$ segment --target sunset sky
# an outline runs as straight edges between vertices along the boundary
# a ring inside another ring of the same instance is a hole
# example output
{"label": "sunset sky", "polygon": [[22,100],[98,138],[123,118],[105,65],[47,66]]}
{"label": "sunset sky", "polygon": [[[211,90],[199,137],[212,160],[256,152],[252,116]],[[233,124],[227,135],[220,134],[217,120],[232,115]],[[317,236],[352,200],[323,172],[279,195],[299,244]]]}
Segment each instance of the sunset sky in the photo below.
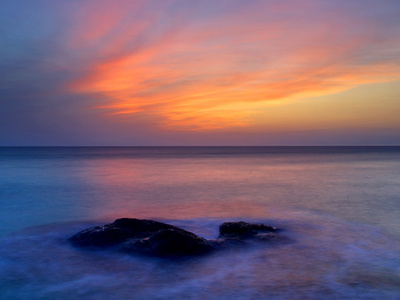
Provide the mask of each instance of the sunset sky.
{"label": "sunset sky", "polygon": [[400,0],[394,0],[200,0],[2,0],[0,6],[0,146],[104,145],[108,146],[165,145],[400,145]]}

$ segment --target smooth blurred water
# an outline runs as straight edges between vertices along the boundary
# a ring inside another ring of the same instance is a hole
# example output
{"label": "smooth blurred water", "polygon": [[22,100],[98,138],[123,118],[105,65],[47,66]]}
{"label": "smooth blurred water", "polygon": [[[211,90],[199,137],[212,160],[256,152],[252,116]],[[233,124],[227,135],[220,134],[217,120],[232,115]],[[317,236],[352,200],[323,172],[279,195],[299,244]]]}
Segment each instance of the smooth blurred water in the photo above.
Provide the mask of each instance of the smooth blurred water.
{"label": "smooth blurred water", "polygon": [[[159,298],[228,299],[296,298],[369,299],[381,298],[396,299],[400,291],[400,147],[202,147],[62,148],[0,148],[0,235],[0,293],[8,299],[120,299],[134,293],[137,299]],[[128,257],[107,253],[86,253],[72,248],[64,241],[73,233],[90,225],[110,222],[119,217],[149,218],[168,221],[208,238],[216,238],[219,223],[230,220],[260,221],[282,227],[294,242],[285,246],[261,248],[257,247],[213,256],[176,265],[133,257]]]}
{"label": "smooth blurred water", "polygon": [[9,233],[26,227],[64,221],[74,221],[111,218],[122,216],[180,219],[206,217],[264,217],[267,209],[300,209],[317,211],[333,215],[352,221],[376,225],[390,233],[400,236],[400,147],[164,147],[139,147],[135,148],[0,148],[0,234]]}

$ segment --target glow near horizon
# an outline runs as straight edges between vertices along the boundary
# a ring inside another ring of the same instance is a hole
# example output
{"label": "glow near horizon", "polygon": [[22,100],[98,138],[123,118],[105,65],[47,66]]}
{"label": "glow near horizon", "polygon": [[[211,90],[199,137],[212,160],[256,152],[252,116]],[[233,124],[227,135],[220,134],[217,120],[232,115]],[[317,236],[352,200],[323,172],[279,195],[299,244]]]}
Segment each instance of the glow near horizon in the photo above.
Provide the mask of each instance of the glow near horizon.
{"label": "glow near horizon", "polygon": [[[78,109],[96,111],[96,118],[122,125],[114,134],[128,135],[130,125],[140,123],[161,134],[165,132],[250,132],[256,135],[264,132],[280,135],[286,131],[305,130],[359,130],[400,129],[400,118],[396,118],[399,107],[397,82],[400,78],[400,10],[394,1],[336,1],[229,1],[124,1],[87,0],[83,1],[61,1],[54,5],[47,1],[39,1],[36,7],[38,11],[28,18],[27,23],[20,25],[21,39],[26,44],[34,44],[39,41],[54,42],[53,48],[47,45],[48,55],[36,75],[45,78],[46,72],[64,72],[69,75],[58,81],[52,92],[57,95],[76,95],[93,99]],[[36,37],[28,37],[28,25],[38,21]],[[24,56],[15,54],[10,55],[19,59]],[[350,116],[347,111],[354,111],[356,115]]]}

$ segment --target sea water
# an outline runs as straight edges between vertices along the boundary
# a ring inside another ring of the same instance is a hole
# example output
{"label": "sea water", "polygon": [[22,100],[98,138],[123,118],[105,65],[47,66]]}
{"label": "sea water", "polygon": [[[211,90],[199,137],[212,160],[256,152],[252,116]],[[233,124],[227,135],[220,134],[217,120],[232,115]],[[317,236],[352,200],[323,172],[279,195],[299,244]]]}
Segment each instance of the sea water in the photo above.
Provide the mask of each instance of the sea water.
{"label": "sea water", "polygon": [[[102,147],[15,148],[0,148],[0,299],[277,299],[400,299],[400,147]],[[88,227],[111,222],[120,217],[144,218],[163,221],[186,229],[206,238],[217,238],[219,225],[225,221],[261,222],[278,227],[289,242],[280,244],[256,244],[218,252],[208,256],[178,261],[168,261],[106,251],[87,251],[72,247],[67,240],[73,234]]]}

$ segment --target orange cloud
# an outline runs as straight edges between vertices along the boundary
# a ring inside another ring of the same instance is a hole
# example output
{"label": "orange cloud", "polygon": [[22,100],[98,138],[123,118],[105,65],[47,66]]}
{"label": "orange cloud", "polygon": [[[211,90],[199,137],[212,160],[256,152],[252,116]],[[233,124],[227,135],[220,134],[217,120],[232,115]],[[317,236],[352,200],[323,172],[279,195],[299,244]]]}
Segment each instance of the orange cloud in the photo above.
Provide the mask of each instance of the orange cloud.
{"label": "orange cloud", "polygon": [[[70,84],[69,88],[75,92],[86,93],[101,93],[109,99],[109,104],[94,107],[104,110],[105,115],[116,118],[121,115],[149,115],[160,126],[174,129],[205,130],[247,126],[260,119],[259,115],[265,107],[271,104],[291,102],[298,99],[335,93],[363,84],[390,81],[400,79],[399,61],[392,58],[400,47],[400,40],[394,36],[384,36],[378,20],[374,23],[361,14],[355,16],[350,12],[338,8],[333,12],[319,5],[317,1],[308,1],[301,5],[298,12],[291,7],[280,4],[273,6],[267,2],[250,4],[239,9],[228,5],[215,8],[216,12],[208,12],[205,2],[190,7],[173,1],[167,1],[155,11],[143,2],[121,1],[121,6],[109,5],[107,1],[89,1],[88,7],[77,18],[76,32],[72,30],[69,47],[77,52],[81,51],[90,53],[85,75]],[[316,18],[316,12],[322,14]]]}

